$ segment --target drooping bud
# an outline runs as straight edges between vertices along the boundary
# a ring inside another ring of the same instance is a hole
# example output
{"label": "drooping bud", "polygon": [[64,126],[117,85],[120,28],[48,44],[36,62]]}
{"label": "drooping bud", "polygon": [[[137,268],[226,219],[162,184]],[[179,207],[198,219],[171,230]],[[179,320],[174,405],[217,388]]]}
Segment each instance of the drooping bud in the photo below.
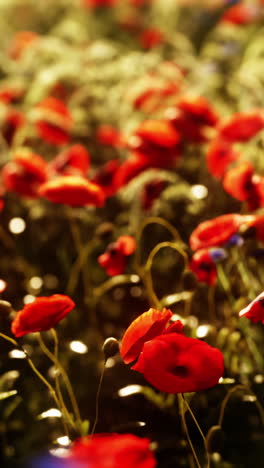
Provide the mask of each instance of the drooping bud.
{"label": "drooping bud", "polygon": [[105,360],[114,356],[119,352],[119,345],[118,341],[114,338],[112,337],[110,337],[106,339],[103,345],[102,351],[103,350],[105,356]]}

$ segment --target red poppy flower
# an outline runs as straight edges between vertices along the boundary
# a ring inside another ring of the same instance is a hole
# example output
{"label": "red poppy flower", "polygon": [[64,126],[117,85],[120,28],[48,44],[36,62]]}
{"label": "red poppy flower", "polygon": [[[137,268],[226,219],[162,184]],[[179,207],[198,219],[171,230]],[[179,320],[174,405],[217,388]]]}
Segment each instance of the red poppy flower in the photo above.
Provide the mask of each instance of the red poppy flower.
{"label": "red poppy flower", "polygon": [[227,140],[230,142],[242,142],[250,140],[252,138],[260,131],[264,128],[264,121],[263,112],[260,110],[253,110],[255,111],[237,113],[228,118],[224,123],[220,124],[219,129],[219,137]]}
{"label": "red poppy flower", "polygon": [[164,42],[164,35],[159,29],[155,28],[150,28],[144,30],[139,37],[139,41],[142,47],[146,49],[151,49],[159,45]]}
{"label": "red poppy flower", "polygon": [[129,363],[137,359],[144,345],[144,343],[162,333],[165,329],[168,322],[171,318],[173,314],[169,309],[164,309],[161,311],[151,308],[149,310],[141,315],[133,321],[126,331],[123,337],[120,349],[120,353],[125,363]]}
{"label": "red poppy flower", "polygon": [[98,262],[106,271],[109,276],[112,276],[120,274],[124,272],[126,265],[126,257],[132,254],[135,250],[136,246],[134,238],[130,236],[122,236],[117,239],[117,241],[108,245],[106,252],[98,257]]}
{"label": "red poppy flower", "polygon": [[38,196],[38,187],[45,182],[47,178],[48,166],[45,160],[40,156],[25,148],[20,148],[13,156],[11,160],[3,168],[1,174],[4,186],[9,190],[31,198],[34,198]]}
{"label": "red poppy flower", "polygon": [[90,164],[90,156],[88,152],[84,146],[80,144],[76,144],[62,152],[57,155],[50,164],[50,168],[56,172],[63,175],[81,175],[85,176],[89,170]]}
{"label": "red poppy flower", "polygon": [[195,251],[200,249],[221,245],[227,242],[232,235],[236,234],[240,227],[245,221],[245,217],[241,215],[237,214],[226,214],[207,221],[202,222],[192,233],[190,237],[190,243],[191,249]]}
{"label": "red poppy flower", "polygon": [[195,98],[187,97],[179,101],[176,107],[168,110],[168,115],[170,120],[181,135],[184,140],[190,141],[196,143],[201,143],[207,141],[208,139],[206,132],[206,127],[214,127],[218,121],[218,117],[211,104],[204,98],[200,96]]}
{"label": "red poppy flower", "polygon": [[135,132],[135,134],[144,140],[155,145],[159,145],[160,147],[169,148],[173,147],[179,143],[180,137],[178,132],[174,128],[172,124],[166,120],[159,119],[161,120],[146,120],[142,122]]}
{"label": "red poppy flower", "polygon": [[257,20],[259,14],[259,10],[256,5],[253,5],[241,3],[239,4],[234,6],[228,9],[222,17],[221,20],[222,21],[230,23],[237,25],[246,25],[251,23]]}
{"label": "red poppy flower", "polygon": [[75,306],[75,304],[68,296],[57,294],[47,297],[40,297],[30,304],[25,305],[23,309],[17,312],[16,316],[11,325],[11,331],[16,337],[20,337],[30,333],[48,330],[52,328],[70,312]]}
{"label": "red poppy flower", "polygon": [[120,164],[118,160],[110,160],[105,164],[97,171],[92,179],[92,181],[101,187],[106,197],[112,196],[116,191],[116,187],[114,181],[115,175],[118,171],[120,167]]}
{"label": "red poppy flower", "polygon": [[71,113],[62,101],[56,98],[52,97],[48,97],[39,103],[36,107],[34,112],[35,116],[35,123],[39,136],[49,143],[56,145],[60,145],[67,144],[70,139],[70,132],[72,128],[73,124]]}
{"label": "red poppy flower", "polygon": [[152,207],[154,202],[159,198],[159,196],[164,189],[167,183],[163,180],[153,180],[145,185],[141,194],[141,200],[142,206],[144,210],[148,210]]}
{"label": "red poppy flower", "polygon": [[156,465],[156,460],[150,448],[150,440],[146,438],[142,438],[129,434],[97,434],[90,437],[82,438],[76,441],[71,448],[66,459],[74,462],[74,466],[82,467],[101,468],[119,468],[123,467],[130,468],[154,468]]}
{"label": "red poppy flower", "polygon": [[149,113],[159,109],[162,105],[163,107],[166,103],[166,99],[178,93],[180,88],[179,84],[172,81],[168,81],[162,84],[158,83],[155,87],[155,83],[150,87],[142,91],[133,99],[132,103],[135,109],[141,110],[144,112]]}
{"label": "red poppy flower", "polygon": [[9,53],[10,57],[16,60],[20,58],[24,51],[25,50],[34,42],[39,38],[38,34],[32,31],[21,31],[16,33],[11,42],[9,49]]}
{"label": "red poppy flower", "polygon": [[116,147],[118,147],[122,146],[122,136],[120,132],[117,129],[110,125],[100,125],[97,130],[96,136],[97,140],[100,144]]}
{"label": "red poppy flower", "polygon": [[259,191],[259,187],[260,177],[254,174],[254,168],[251,163],[244,161],[238,165],[228,170],[225,175],[223,181],[223,186],[227,193],[231,195],[241,201],[245,201],[249,204],[249,209],[256,209],[260,207],[262,202],[261,195]]}
{"label": "red poppy flower", "polygon": [[218,382],[224,371],[223,356],[219,350],[198,339],[189,338],[179,333],[167,333],[160,335],[144,344],[143,349],[137,362],[132,368],[142,373],[147,381],[160,391],[171,393],[183,393],[200,391],[215,386]]}
{"label": "red poppy flower", "polygon": [[139,317],[129,326],[124,335],[121,346],[120,353],[126,363],[130,363],[139,356],[138,360],[132,368],[142,373],[148,382],[161,391],[172,393],[181,393],[198,391],[208,388],[217,384],[219,379],[223,373],[223,357],[220,351],[199,340],[186,337],[182,334],[183,324],[178,321],[165,328],[172,315],[172,311],[165,309],[161,312],[154,309],[150,309]]}
{"label": "red poppy flower", "polygon": [[6,111],[3,120],[1,123],[1,131],[4,138],[9,145],[12,143],[16,132],[25,123],[25,118],[23,113],[13,108],[7,106]]}
{"label": "red poppy flower", "polygon": [[39,195],[47,199],[52,202],[64,204],[72,206],[83,206],[90,205],[100,207],[104,205],[105,197],[101,187],[94,183],[80,176],[62,176],[52,180],[48,181],[39,188]]}
{"label": "red poppy flower", "polygon": [[121,165],[116,171],[113,178],[113,184],[114,190],[117,190],[128,183],[129,181],[148,168],[151,167],[151,162],[149,158],[143,154],[137,151],[136,151],[131,154],[125,162],[121,164]]}
{"label": "red poppy flower", "polygon": [[15,85],[5,86],[1,87],[0,92],[0,101],[5,103],[7,104],[12,103],[18,101],[22,97],[24,93],[24,89],[22,86],[14,84]]}
{"label": "red poppy flower", "polygon": [[222,178],[229,165],[233,162],[239,159],[239,153],[232,148],[231,144],[227,141],[223,139],[218,138],[213,140],[208,149],[206,158],[207,166],[209,171],[214,177],[218,178]]}
{"label": "red poppy flower", "polygon": [[211,257],[210,252],[206,249],[201,249],[194,253],[194,254],[189,265],[190,270],[196,275],[198,281],[206,283],[210,286],[212,286],[216,283],[217,277],[217,272],[215,264]]}
{"label": "red poppy flower", "polygon": [[243,316],[249,319],[254,323],[258,322],[259,321],[263,323],[264,325],[264,292],[263,292],[258,296],[246,307],[240,311],[239,316]]}

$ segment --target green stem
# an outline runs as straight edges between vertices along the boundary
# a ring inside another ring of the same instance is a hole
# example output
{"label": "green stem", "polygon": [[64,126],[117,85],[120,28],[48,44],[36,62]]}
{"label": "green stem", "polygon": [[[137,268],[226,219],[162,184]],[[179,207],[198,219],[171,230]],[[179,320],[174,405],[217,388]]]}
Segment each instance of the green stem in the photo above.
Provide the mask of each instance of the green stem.
{"label": "green stem", "polygon": [[[28,363],[33,371],[37,376],[44,384],[48,389],[57,406],[61,411],[65,419],[65,421],[70,422],[67,418],[67,416],[64,412],[56,393],[52,386],[36,367],[35,365],[27,353],[19,343],[14,339],[2,333],[0,333],[0,337],[11,343],[15,346],[20,348],[24,353]],[[62,423],[64,432],[69,436],[69,433],[67,425],[65,423],[63,417],[62,419]]]}
{"label": "green stem", "polygon": [[259,402],[256,396],[252,390],[248,387],[247,386],[242,384],[239,384],[229,390],[222,403],[219,416],[218,423],[219,426],[222,427],[226,407],[230,399],[235,392],[239,390],[246,391],[252,394],[256,399],[255,403],[258,409],[261,421],[263,426],[264,426],[264,410],[262,406]]}
{"label": "green stem", "polygon": [[182,397],[187,408],[189,412],[192,417],[195,424],[203,440],[207,458],[207,468],[210,468],[210,457],[207,446],[207,441],[205,436],[194,414],[188,402],[185,398],[184,394],[182,394]]}
{"label": "green stem", "polygon": [[96,395],[95,416],[95,418],[93,426],[91,433],[91,435],[93,435],[95,431],[98,422],[99,414],[99,399],[102,386],[103,379],[105,370],[106,361],[105,359],[104,363],[100,378]]}
{"label": "green stem", "polygon": [[194,458],[198,468],[202,468],[200,464],[199,460],[194,447],[191,440],[189,433],[188,428],[186,421],[184,408],[183,407],[184,399],[182,394],[178,394],[178,399],[180,414],[181,419],[183,428],[185,433]]}
{"label": "green stem", "polygon": [[217,272],[217,277],[222,287],[226,294],[231,305],[233,305],[234,301],[234,299],[231,293],[228,280],[222,265],[220,262],[216,264]]}
{"label": "green stem", "polygon": [[[40,346],[42,350],[45,354],[55,365],[57,369],[60,373],[62,377],[70,399],[76,420],[78,428],[77,428],[75,423],[68,411],[69,416],[69,420],[73,428],[75,428],[78,433],[79,431],[78,429],[81,425],[81,420],[79,411],[77,403],[67,374],[59,361],[55,355],[48,349],[43,340],[40,333],[38,333],[38,339]],[[57,335],[51,329],[54,339],[55,344],[57,340]]]}
{"label": "green stem", "polygon": [[139,228],[139,229],[136,235],[136,242],[137,248],[135,254],[135,262],[138,267],[141,263],[140,258],[140,251],[139,247],[141,238],[144,230],[149,224],[157,224],[164,227],[166,229],[172,234],[173,238],[179,242],[181,242],[181,240],[180,236],[178,232],[170,223],[163,219],[159,217],[150,217],[143,221],[143,222]]}

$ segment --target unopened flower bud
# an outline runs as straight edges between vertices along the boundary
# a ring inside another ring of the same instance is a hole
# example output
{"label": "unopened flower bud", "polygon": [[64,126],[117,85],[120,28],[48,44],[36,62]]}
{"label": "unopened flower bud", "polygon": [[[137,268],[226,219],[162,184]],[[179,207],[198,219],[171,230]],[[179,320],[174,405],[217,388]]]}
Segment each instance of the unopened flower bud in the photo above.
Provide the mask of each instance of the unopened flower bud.
{"label": "unopened flower bud", "polygon": [[105,356],[105,360],[114,356],[119,352],[119,344],[118,342],[115,338],[111,337],[110,337],[105,340],[105,341],[102,348]]}

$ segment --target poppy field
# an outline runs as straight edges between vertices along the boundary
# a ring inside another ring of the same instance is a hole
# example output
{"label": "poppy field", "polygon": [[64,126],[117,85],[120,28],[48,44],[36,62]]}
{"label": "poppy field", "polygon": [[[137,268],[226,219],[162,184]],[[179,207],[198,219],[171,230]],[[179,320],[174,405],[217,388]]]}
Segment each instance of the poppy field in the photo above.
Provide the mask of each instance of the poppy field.
{"label": "poppy field", "polygon": [[264,451],[264,125],[264,2],[260,0],[0,0],[0,349],[0,467],[11,468],[263,468]]}

